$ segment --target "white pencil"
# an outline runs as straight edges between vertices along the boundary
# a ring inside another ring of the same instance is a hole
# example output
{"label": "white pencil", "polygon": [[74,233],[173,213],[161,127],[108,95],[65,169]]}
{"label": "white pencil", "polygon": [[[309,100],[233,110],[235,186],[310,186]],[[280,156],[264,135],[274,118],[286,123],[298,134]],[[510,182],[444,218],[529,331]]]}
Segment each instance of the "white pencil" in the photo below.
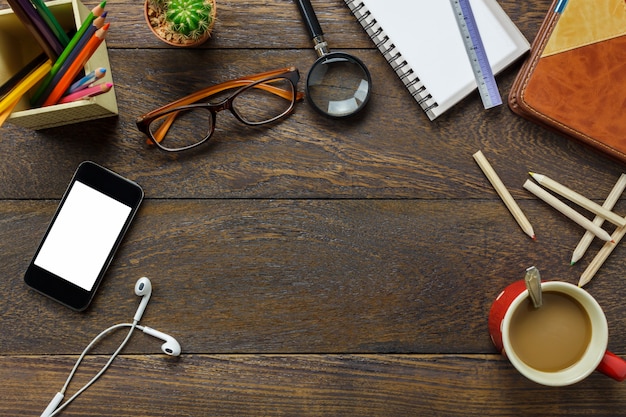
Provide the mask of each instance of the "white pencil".
{"label": "white pencil", "polygon": [[612,252],[617,245],[617,244],[626,234],[626,226],[622,227],[618,227],[614,232],[612,236],[614,243],[608,242],[600,249],[592,261],[581,275],[579,279],[578,286],[581,287],[588,283],[594,276]]}
{"label": "white pencil", "polygon": [[473,155],[473,156],[479,166],[496,191],[523,231],[533,239],[536,239],[532,226],[512,196],[486,158],[480,150]]}
{"label": "white pencil", "polygon": [[593,201],[548,177],[544,175],[531,172],[529,174],[542,186],[549,189],[567,199],[618,226],[626,226],[626,219],[611,211],[601,206]]}
{"label": "white pencil", "polygon": [[[626,186],[626,174],[622,174],[609,194],[602,207],[611,210],[622,195]],[[594,238],[594,234],[588,231],[583,236],[576,247],[572,255],[571,263],[572,265],[582,258]],[[602,226],[604,219],[600,216],[596,216],[592,222],[598,226]],[[612,248],[615,245],[611,245]]]}
{"label": "white pencil", "polygon": [[564,203],[530,180],[528,180],[524,183],[523,187],[548,204],[587,230],[592,232],[601,239],[608,242],[612,241],[611,236],[603,229]]}

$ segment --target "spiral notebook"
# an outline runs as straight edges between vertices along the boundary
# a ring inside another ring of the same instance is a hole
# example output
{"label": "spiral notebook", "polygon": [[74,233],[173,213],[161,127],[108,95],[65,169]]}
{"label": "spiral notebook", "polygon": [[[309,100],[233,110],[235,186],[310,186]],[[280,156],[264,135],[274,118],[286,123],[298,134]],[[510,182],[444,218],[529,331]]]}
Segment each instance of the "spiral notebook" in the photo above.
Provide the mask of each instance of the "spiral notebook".
{"label": "spiral notebook", "polygon": [[[344,0],[361,25],[430,119],[434,120],[477,88],[476,82],[452,7],[450,0]],[[497,74],[530,49],[529,43],[495,0],[471,0],[470,3],[493,73]]]}

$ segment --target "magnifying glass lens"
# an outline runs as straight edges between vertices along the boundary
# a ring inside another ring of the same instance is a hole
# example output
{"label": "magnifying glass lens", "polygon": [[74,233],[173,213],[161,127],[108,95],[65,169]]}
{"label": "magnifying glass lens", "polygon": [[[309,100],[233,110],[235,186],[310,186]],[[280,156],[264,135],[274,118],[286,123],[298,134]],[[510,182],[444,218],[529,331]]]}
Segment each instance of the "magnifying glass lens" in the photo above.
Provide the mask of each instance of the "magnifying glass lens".
{"label": "magnifying glass lens", "polygon": [[309,72],[307,80],[307,95],[310,102],[322,113],[335,117],[342,117],[351,115],[363,108],[369,98],[371,83],[370,74],[362,63],[354,57],[341,53],[330,53],[318,59]]}

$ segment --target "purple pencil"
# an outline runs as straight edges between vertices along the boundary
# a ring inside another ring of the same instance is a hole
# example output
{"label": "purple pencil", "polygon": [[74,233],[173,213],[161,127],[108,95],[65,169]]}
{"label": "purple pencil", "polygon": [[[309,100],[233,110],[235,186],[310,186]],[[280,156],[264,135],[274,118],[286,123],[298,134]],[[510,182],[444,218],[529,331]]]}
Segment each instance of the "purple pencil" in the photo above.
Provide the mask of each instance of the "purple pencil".
{"label": "purple pencil", "polygon": [[64,48],[50,27],[46,23],[33,6],[28,0],[6,0],[19,20],[24,24],[34,37],[48,57],[54,62],[62,52]]}

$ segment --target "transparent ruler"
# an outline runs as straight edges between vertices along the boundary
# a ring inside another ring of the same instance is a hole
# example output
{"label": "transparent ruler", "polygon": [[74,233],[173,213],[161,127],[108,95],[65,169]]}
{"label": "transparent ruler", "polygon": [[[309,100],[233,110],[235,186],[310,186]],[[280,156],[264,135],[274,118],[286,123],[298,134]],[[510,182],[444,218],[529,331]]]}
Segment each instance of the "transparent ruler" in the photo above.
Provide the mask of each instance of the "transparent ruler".
{"label": "transparent ruler", "polygon": [[460,31],[477,84],[479,93],[483,103],[484,108],[488,109],[502,104],[502,100],[500,96],[494,75],[488,60],[484,46],[470,4],[470,0],[450,0]]}

